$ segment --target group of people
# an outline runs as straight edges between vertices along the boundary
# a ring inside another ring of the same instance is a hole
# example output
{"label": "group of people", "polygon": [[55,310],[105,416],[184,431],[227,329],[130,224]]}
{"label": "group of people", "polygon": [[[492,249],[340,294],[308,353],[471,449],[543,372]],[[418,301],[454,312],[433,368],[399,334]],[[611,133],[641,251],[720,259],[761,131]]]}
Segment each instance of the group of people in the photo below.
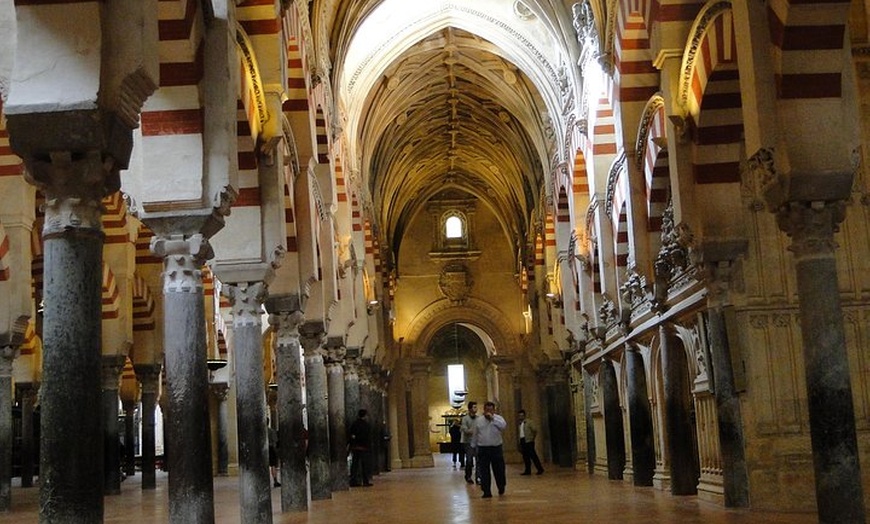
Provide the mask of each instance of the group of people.
{"label": "group of people", "polygon": [[[495,404],[490,401],[484,403],[482,416],[477,415],[477,402],[469,401],[466,415],[462,417],[461,421],[450,428],[452,437],[458,433],[460,441],[458,449],[454,449],[453,461],[455,467],[457,455],[461,466],[464,466],[465,481],[470,484],[479,483],[483,492],[482,498],[492,498],[491,482],[494,477],[499,496],[504,494],[506,485],[505,466],[503,446],[503,433],[508,425],[505,419],[495,411]],[[539,476],[544,470],[535,449],[536,427],[526,416],[525,410],[519,410],[518,415],[518,428],[519,448],[523,456],[524,470],[520,475],[530,475],[533,462]]]}

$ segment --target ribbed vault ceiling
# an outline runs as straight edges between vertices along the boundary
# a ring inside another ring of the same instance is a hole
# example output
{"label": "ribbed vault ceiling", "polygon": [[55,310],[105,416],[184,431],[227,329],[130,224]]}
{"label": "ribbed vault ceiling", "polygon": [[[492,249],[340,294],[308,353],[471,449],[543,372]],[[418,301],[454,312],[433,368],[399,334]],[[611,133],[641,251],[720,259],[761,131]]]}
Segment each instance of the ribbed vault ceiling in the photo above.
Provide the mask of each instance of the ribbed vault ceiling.
{"label": "ribbed vault ceiling", "polygon": [[528,78],[513,65],[501,57],[493,45],[465,31],[448,27],[420,41],[397,58],[387,69],[382,79],[368,95],[360,127],[361,134],[363,170],[376,212],[396,254],[408,222],[436,192],[446,188],[460,189],[477,197],[494,210],[510,238],[524,238],[538,196],[542,178],[541,156],[546,152],[542,114],[544,104]]}

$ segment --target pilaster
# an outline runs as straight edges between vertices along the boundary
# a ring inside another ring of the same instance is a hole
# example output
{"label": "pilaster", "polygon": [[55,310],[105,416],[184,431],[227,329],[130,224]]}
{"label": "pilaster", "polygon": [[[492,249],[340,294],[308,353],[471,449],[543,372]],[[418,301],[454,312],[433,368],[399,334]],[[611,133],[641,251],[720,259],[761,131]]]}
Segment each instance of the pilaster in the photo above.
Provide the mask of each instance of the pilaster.
{"label": "pilaster", "polygon": [[[518,383],[516,363],[513,357],[495,356],[491,360],[494,369],[498,394],[494,399],[498,411],[508,422],[507,427],[503,433],[504,444],[504,454],[506,462],[516,463],[521,461],[521,455],[513,443],[518,442],[516,419],[516,413],[519,408],[515,404],[514,392]],[[482,414],[482,403],[479,408]]]}
{"label": "pilaster", "polygon": [[410,459],[410,467],[434,467],[434,460],[430,447],[429,436],[428,381],[431,363],[429,358],[408,360],[408,371],[409,375],[411,400],[410,404],[411,412],[407,414],[409,429],[413,431],[413,438],[412,455]]}

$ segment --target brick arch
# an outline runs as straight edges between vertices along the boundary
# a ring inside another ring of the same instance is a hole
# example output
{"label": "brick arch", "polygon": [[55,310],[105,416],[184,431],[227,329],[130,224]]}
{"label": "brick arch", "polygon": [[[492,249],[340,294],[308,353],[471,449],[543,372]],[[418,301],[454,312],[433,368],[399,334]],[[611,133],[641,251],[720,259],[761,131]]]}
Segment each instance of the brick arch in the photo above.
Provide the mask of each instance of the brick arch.
{"label": "brick arch", "polygon": [[445,298],[430,305],[417,314],[411,322],[403,343],[413,348],[413,357],[426,357],[426,350],[437,332],[445,326],[458,322],[485,333],[492,341],[495,349],[499,355],[519,355],[521,348],[519,337],[514,334],[515,330],[505,318],[504,312],[483,301],[471,298],[460,306],[455,305]]}
{"label": "brick arch", "polygon": [[697,16],[691,30],[683,56],[679,89],[679,102],[688,115],[697,122],[701,107],[701,101],[714,71],[726,69],[737,69],[737,53],[730,0],[721,1],[708,3]]}

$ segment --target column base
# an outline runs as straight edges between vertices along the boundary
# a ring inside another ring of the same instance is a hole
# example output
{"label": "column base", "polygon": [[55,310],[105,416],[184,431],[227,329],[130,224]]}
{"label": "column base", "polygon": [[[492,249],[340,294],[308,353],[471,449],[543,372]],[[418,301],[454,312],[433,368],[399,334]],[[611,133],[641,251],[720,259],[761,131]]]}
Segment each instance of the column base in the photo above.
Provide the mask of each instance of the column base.
{"label": "column base", "polygon": [[665,491],[670,491],[671,487],[671,478],[669,470],[656,469],[655,473],[653,477],[653,486],[658,489]]}
{"label": "column base", "polygon": [[701,475],[698,487],[698,491],[697,495],[699,499],[719,505],[724,507],[724,478],[720,475],[706,473]]}

